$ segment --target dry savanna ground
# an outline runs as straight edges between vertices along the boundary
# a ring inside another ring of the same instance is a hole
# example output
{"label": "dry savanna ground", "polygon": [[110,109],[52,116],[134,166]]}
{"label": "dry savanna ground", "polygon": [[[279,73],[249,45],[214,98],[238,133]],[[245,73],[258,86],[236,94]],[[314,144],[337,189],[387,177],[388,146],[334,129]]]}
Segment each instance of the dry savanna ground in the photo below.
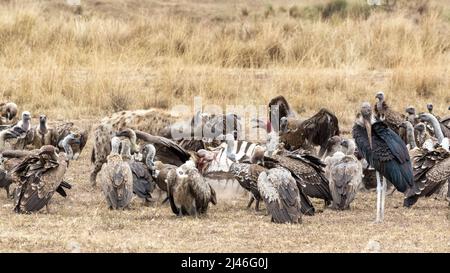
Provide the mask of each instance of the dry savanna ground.
{"label": "dry savanna ground", "polygon": [[[393,108],[402,111],[409,104],[424,112],[426,102],[433,102],[437,113],[443,116],[450,102],[450,1],[397,0],[394,7],[368,7],[363,0],[332,1],[324,0],[225,1],[201,0],[160,1],[154,0],[82,0],[79,8],[68,7],[63,0],[0,0],[0,101],[11,100],[17,102],[21,110],[30,110],[34,117],[44,112],[51,119],[75,120],[82,125],[92,124],[108,113],[121,110],[155,107],[168,109],[179,103],[191,104],[194,96],[201,96],[204,103],[224,104],[265,104],[272,96],[283,94],[301,116],[309,116],[321,107],[326,107],[335,112],[344,128],[350,127],[361,101],[374,101],[375,91],[384,90]],[[55,196],[50,214],[44,212],[32,215],[14,215],[10,201],[0,191],[0,251],[63,252],[77,251],[130,252],[138,251],[161,252],[194,251],[234,252],[238,251],[261,252],[359,252],[364,251],[399,252],[450,252],[449,211],[447,202],[430,198],[422,200],[412,209],[401,208],[402,196],[398,193],[387,199],[386,218],[384,224],[374,224],[375,192],[359,194],[350,211],[338,212],[327,210],[312,217],[305,217],[302,225],[272,225],[268,216],[245,209],[247,198],[243,196],[232,197],[219,195],[219,204],[210,208],[207,216],[199,219],[174,217],[168,206],[145,207],[136,199],[129,211],[109,211],[98,188],[93,190],[88,182],[90,147],[90,143],[80,159],[71,163],[66,179],[75,185],[67,199]]]}

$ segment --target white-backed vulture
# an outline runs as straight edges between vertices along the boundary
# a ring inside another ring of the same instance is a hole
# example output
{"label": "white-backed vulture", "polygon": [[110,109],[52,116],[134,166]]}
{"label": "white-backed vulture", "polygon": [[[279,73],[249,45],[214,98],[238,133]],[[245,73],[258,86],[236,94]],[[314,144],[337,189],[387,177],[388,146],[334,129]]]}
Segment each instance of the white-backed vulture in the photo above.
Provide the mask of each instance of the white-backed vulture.
{"label": "white-backed vulture", "polygon": [[26,111],[22,113],[22,119],[15,125],[11,127],[0,132],[0,150],[5,148],[6,143],[8,143],[12,149],[24,149],[26,145],[32,143],[34,135],[31,130],[31,114]]}
{"label": "white-backed vulture", "polygon": [[421,122],[425,122],[430,123],[433,128],[434,133],[436,138],[437,138],[439,143],[441,143],[443,138],[445,137],[450,138],[450,129],[448,128],[433,115],[429,113],[423,113],[419,115],[419,119]]}
{"label": "white-backed vulture", "polygon": [[362,166],[358,159],[352,154],[347,155],[342,152],[338,151],[324,160],[326,165],[325,172],[328,178],[331,192],[333,198],[332,207],[334,209],[344,210],[350,208],[350,204],[354,199],[362,178]]}
{"label": "white-backed vulture", "polygon": [[34,153],[24,158],[22,162],[16,166],[11,171],[11,175],[17,186],[15,190],[14,209],[15,213],[27,213],[39,211],[45,206],[49,212],[49,203],[55,191],[65,197],[66,195],[64,188],[70,189],[71,185],[63,180],[67,167],[68,160],[65,153],[61,153],[57,154],[57,148],[51,145],[47,145],[40,148],[38,153]]}
{"label": "white-backed vulture", "polygon": [[215,191],[203,177],[198,170],[192,160],[190,160],[174,170],[170,170],[167,180],[168,196],[173,213],[179,216],[188,215],[195,216],[206,213],[210,202],[215,205],[217,203]]}
{"label": "white-backed vulture", "polygon": [[257,183],[258,185],[258,189],[266,205],[267,209],[271,215],[271,221],[275,223],[292,223],[294,224],[301,223],[301,205],[299,189],[295,180],[292,176],[290,172],[283,168],[274,168],[263,172],[259,175]]}
{"label": "white-backed vulture", "polygon": [[121,143],[120,139],[114,136],[111,141],[112,149],[110,155],[108,155],[106,164],[104,164],[99,174],[99,177],[102,184],[102,189],[106,199],[109,209],[123,209],[128,208],[132,197],[133,177],[129,164],[123,161],[119,151],[120,146],[122,143],[122,148],[128,144],[125,141]]}

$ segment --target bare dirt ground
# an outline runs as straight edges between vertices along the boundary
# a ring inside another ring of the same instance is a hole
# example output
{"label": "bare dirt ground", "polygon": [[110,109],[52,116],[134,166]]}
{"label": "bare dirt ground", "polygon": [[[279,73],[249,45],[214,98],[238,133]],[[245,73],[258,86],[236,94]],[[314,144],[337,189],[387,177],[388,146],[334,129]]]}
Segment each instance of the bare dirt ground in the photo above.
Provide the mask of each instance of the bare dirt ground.
{"label": "bare dirt ground", "polygon": [[[140,200],[134,198],[131,209],[124,211],[109,211],[99,188],[92,189],[88,181],[91,168],[89,157],[92,143],[90,142],[78,161],[71,162],[67,178],[74,186],[66,199],[55,194],[49,215],[46,211],[30,215],[17,215],[12,212],[12,201],[6,199],[4,190],[0,191],[0,252],[203,252],[399,252],[450,252],[450,210],[447,202],[431,198],[421,199],[413,209],[402,208],[402,195],[397,193],[387,198],[385,223],[374,224],[376,192],[359,193],[350,210],[339,212],[328,209],[311,217],[303,217],[303,223],[299,225],[281,225],[271,223],[264,210],[260,212],[246,209],[247,197],[242,195],[231,198],[219,193],[219,202],[217,206],[211,206],[206,216],[197,219],[189,217],[181,218],[175,216],[168,206],[159,205],[152,207],[145,207]],[[316,209],[322,208],[321,200],[315,200]]]}

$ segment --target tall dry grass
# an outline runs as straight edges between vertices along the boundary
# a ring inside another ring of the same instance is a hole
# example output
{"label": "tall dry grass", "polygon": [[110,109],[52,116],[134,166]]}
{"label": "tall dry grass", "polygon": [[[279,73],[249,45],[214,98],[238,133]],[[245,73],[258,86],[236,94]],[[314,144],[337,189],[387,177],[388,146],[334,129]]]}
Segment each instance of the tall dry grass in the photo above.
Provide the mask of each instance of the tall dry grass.
{"label": "tall dry grass", "polygon": [[183,1],[165,6],[158,1],[84,1],[81,9],[71,9],[59,1],[12,1],[0,1],[0,100],[15,100],[21,107],[37,114],[44,112],[55,118],[76,118],[102,115],[117,110],[154,107],[168,108],[179,103],[192,103],[193,96],[201,95],[205,103],[232,104],[265,104],[271,96],[283,93],[301,114],[309,115],[323,106],[335,111],[345,125],[350,125],[359,104],[365,100],[373,100],[374,93],[380,89],[385,90],[392,105],[400,111],[409,104],[416,105],[421,111],[428,100],[434,102],[437,111],[444,111],[450,102],[449,62],[450,58],[450,22],[447,16],[449,5],[437,2],[411,1],[390,10],[365,6],[365,1],[322,1],[318,4],[304,0],[297,6],[283,0],[273,1],[273,5],[252,6],[252,1],[239,2]]}

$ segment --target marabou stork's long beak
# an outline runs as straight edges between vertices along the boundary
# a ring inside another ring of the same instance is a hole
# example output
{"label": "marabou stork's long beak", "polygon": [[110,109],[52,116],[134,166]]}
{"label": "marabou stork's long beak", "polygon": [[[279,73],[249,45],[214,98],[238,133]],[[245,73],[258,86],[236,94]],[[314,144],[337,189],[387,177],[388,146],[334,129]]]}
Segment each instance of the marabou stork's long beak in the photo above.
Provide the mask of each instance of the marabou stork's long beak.
{"label": "marabou stork's long beak", "polygon": [[365,118],[364,119],[363,118],[364,122],[364,123],[368,137],[368,138],[370,149],[372,149],[372,134],[371,129],[372,131],[372,126],[370,120],[369,120]]}

